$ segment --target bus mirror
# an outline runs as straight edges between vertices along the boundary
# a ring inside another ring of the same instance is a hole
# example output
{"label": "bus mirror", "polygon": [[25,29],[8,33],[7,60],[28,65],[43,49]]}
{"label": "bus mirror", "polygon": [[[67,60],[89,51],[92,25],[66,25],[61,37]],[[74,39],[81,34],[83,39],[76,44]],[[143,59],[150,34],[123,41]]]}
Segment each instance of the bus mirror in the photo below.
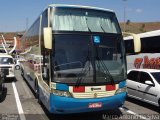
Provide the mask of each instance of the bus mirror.
{"label": "bus mirror", "polygon": [[124,32],[121,34],[125,34],[130,35],[133,37],[134,47],[134,52],[137,53],[141,52],[141,41],[139,35],[137,35],[133,33]]}
{"label": "bus mirror", "polygon": [[44,68],[43,66],[42,72],[42,76],[44,80],[48,80],[49,78],[49,69],[47,69],[46,65]]}
{"label": "bus mirror", "polygon": [[47,27],[43,29],[44,39],[44,44],[45,48],[50,49],[52,49],[52,28],[51,27]]}

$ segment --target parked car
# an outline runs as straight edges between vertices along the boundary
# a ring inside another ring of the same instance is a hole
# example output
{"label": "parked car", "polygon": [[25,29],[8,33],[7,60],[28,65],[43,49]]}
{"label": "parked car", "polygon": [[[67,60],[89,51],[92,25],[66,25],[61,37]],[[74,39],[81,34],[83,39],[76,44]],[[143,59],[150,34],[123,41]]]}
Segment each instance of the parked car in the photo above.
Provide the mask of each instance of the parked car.
{"label": "parked car", "polygon": [[15,60],[15,69],[18,70],[20,69],[20,60]]}
{"label": "parked car", "polygon": [[146,102],[160,107],[160,70],[150,69],[133,69],[128,71],[127,80],[127,84],[126,84],[128,91],[128,97],[130,97]]}
{"label": "parked car", "polygon": [[5,78],[15,78],[15,65],[13,57],[10,55],[4,54],[0,54],[0,69],[3,69]]}

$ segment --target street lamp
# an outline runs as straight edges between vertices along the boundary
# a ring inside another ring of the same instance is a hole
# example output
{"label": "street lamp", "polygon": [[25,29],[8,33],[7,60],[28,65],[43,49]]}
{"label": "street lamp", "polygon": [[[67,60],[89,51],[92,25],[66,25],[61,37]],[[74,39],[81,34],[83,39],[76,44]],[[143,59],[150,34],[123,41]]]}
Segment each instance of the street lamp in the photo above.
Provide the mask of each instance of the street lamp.
{"label": "street lamp", "polygon": [[123,0],[124,2],[124,32],[126,29],[126,25],[125,27],[126,21],[126,13],[127,3],[126,5],[127,0]]}

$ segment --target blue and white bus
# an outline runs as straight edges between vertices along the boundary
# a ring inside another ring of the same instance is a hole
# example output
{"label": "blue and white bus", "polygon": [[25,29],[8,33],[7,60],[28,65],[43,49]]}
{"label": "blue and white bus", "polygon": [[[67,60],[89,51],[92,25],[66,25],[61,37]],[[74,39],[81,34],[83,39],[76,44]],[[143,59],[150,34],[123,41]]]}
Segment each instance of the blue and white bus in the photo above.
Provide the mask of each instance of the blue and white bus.
{"label": "blue and white bus", "polygon": [[133,69],[160,69],[160,30],[153,30],[155,31],[151,31],[143,33],[138,34],[139,38],[140,36],[141,44],[141,52],[138,54],[134,54],[134,47],[133,38],[130,36],[124,38],[125,42],[125,46],[127,55],[127,66],[128,70]]}
{"label": "blue and white bus", "polygon": [[[93,7],[74,5],[49,5],[42,13],[22,38],[23,55],[25,59],[22,63],[21,70],[22,74],[36,94],[38,100],[47,108],[49,112],[57,114],[65,114],[87,112],[99,111],[103,110],[116,109],[123,105],[125,100],[126,94],[126,62],[124,44],[121,30],[118,23],[115,13],[111,10]],[[135,48],[139,49],[138,44]]]}

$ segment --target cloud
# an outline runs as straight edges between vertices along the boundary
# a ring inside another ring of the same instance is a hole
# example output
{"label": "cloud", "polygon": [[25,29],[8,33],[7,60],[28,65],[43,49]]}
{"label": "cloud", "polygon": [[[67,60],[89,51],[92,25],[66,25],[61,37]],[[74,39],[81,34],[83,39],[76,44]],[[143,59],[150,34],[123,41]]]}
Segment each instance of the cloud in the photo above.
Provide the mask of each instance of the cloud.
{"label": "cloud", "polygon": [[143,11],[144,10],[137,8],[139,9],[136,9],[137,14],[138,13],[142,13]]}

